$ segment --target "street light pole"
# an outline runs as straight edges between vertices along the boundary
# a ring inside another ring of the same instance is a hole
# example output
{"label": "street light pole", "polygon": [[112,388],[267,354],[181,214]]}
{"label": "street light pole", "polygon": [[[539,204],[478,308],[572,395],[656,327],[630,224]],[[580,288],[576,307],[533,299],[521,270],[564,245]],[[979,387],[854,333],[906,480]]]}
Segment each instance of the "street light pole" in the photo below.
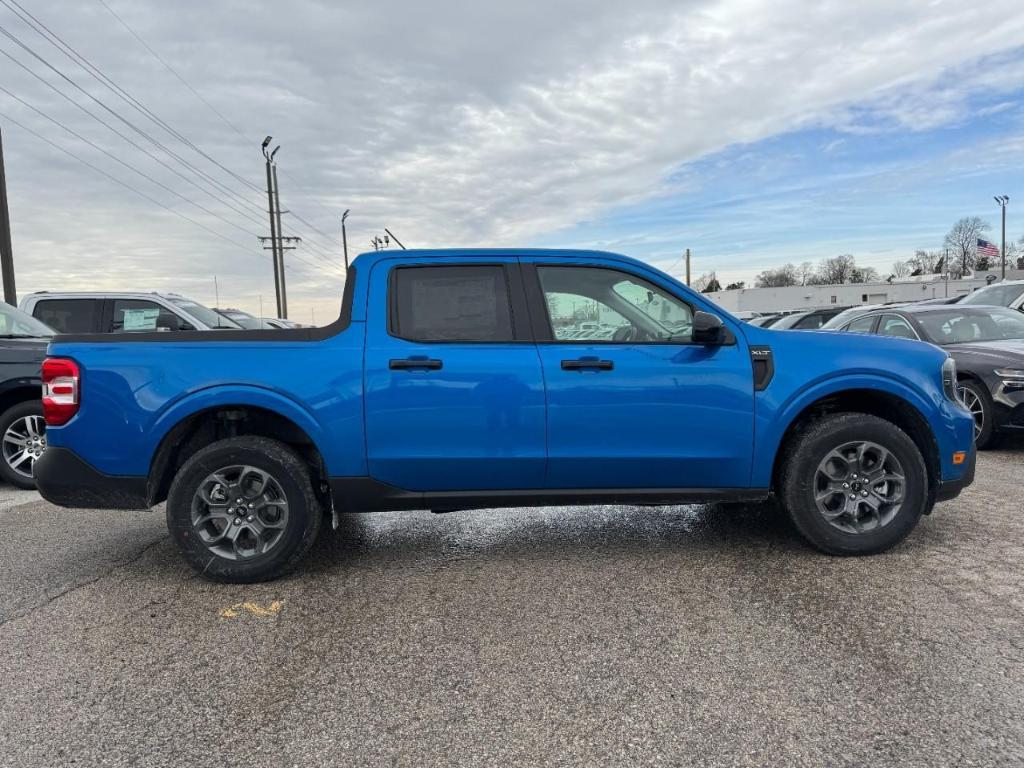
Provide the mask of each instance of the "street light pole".
{"label": "street light pole", "polygon": [[265,160],[269,219],[270,217],[270,235],[276,303],[277,317],[282,317],[281,311],[282,307],[282,295],[280,281],[278,257],[278,237],[274,207],[273,180],[270,154],[267,150],[273,136],[267,136],[262,143],[261,148]]}
{"label": "street light pole", "polygon": [[1006,208],[1010,198],[1006,194],[993,197],[1001,209],[1002,230],[1001,235],[1001,279],[1005,282],[1006,276]]}
{"label": "street light pole", "polygon": [[346,209],[343,214],[341,219],[343,242],[343,249],[345,269],[347,274],[349,266],[349,261],[347,245],[346,220],[350,212],[350,209]]}

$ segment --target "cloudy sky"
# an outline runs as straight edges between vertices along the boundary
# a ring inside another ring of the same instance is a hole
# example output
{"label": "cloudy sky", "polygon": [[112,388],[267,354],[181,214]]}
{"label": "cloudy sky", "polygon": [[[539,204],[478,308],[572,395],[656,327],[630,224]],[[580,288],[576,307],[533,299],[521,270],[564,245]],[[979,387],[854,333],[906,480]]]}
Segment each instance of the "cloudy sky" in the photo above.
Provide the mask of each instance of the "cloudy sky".
{"label": "cloudy sky", "polygon": [[[975,214],[997,223],[993,193],[1024,202],[1024,14],[1018,0],[835,2],[634,0],[628,3],[587,0],[309,2],[270,3],[118,0],[0,0],[0,127],[3,131],[19,291],[104,288],[178,291],[212,305],[216,274],[222,304],[269,311],[273,298],[271,265],[255,238],[267,232],[260,140],[271,133],[279,143],[280,185],[289,233],[303,236],[303,245],[287,257],[291,317],[325,323],[336,314],[341,288],[340,212],[350,207],[350,248],[363,251],[385,225],[409,246],[596,246],[637,256],[679,274],[681,249],[693,248],[695,271],[717,270],[720,278],[749,280],[765,266],[847,253],[882,270],[919,247],[935,248],[955,218]],[[1024,221],[1010,209],[1010,237],[1024,235]]]}

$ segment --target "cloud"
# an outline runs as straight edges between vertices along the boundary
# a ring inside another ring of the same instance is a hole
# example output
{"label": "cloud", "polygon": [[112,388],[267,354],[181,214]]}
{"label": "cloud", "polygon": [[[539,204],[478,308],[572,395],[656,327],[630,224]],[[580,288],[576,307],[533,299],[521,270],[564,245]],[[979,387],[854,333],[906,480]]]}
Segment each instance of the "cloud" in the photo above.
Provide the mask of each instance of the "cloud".
{"label": "cloud", "polygon": [[[117,82],[199,146],[257,187],[264,185],[258,143],[268,132],[281,142],[282,202],[328,236],[294,220],[290,227],[307,238],[291,277],[292,305],[321,319],[336,309],[339,288],[337,235],[341,210],[351,207],[350,240],[360,249],[386,225],[409,245],[521,244],[674,191],[688,179],[679,169],[727,148],[818,125],[848,131],[918,129],[957,121],[976,89],[1000,90],[1020,75],[1019,67],[978,68],[979,52],[1009,56],[1024,37],[1024,16],[1007,0],[988,3],[874,2],[819,4],[742,0],[536,3],[386,2],[333,5],[304,0],[257,11],[232,4],[111,2],[112,7],[237,127],[241,138],[173,78],[98,3],[61,0],[32,11]],[[102,87],[1,8],[0,22],[95,94],[238,194],[227,201],[254,214],[247,218],[168,172],[4,59],[5,86],[237,225],[228,226],[132,175],[0,95],[0,109],[238,243],[233,247],[159,209],[7,125],[5,129],[20,286],[39,289],[102,287],[177,289],[212,303],[212,274],[235,303],[253,309],[258,295],[270,300],[269,260],[257,249],[263,197],[191,152]],[[0,46],[27,63],[33,61],[4,39]]]}

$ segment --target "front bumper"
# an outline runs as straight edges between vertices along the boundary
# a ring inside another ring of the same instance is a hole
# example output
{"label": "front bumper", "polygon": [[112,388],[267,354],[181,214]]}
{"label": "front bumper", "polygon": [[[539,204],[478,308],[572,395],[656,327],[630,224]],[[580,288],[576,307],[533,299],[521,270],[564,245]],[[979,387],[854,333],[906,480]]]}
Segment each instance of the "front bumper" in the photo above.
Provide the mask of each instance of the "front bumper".
{"label": "front bumper", "polygon": [[966,462],[967,466],[963,474],[960,478],[948,480],[940,480],[936,497],[936,501],[940,502],[950,500],[956,497],[967,487],[973,482],[975,476],[977,455],[976,449],[972,445]]}
{"label": "front bumper", "polygon": [[107,475],[97,470],[70,449],[51,445],[34,465],[34,476],[39,492],[48,501],[63,507],[81,508],[142,510],[150,508],[147,477],[137,476],[119,476]]}

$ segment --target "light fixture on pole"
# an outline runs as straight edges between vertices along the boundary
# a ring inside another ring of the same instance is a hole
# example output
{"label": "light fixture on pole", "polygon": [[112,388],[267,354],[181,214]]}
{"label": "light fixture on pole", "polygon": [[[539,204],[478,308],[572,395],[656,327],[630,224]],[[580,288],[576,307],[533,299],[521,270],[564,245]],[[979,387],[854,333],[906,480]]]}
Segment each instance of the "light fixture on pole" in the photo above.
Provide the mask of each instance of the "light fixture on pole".
{"label": "light fixture on pole", "polygon": [[1001,235],[1001,279],[1006,280],[1006,208],[1010,198],[1006,195],[998,195],[993,197],[1001,209],[1002,230]]}

